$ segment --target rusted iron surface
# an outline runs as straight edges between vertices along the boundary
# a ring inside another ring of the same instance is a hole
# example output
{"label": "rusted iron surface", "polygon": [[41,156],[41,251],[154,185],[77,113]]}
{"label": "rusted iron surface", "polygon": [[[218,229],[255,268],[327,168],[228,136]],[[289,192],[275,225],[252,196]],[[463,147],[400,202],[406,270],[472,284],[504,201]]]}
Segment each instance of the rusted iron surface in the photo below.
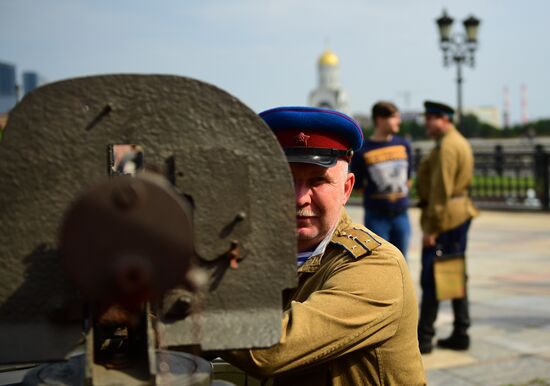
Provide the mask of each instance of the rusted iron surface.
{"label": "rusted iron surface", "polygon": [[59,245],[65,268],[73,282],[84,298],[91,302],[112,303],[135,305],[155,300],[169,289],[180,285],[188,288],[192,285],[187,278],[194,252],[193,247],[192,213],[190,204],[173,192],[167,181],[162,176],[144,173],[135,178],[123,176],[103,180],[81,195],[66,213],[60,235]]}
{"label": "rusted iron surface", "polygon": [[[162,347],[198,343],[209,349],[268,346],[277,342],[280,330],[281,289],[295,285],[294,211],[290,173],[283,154],[270,130],[253,112],[232,96],[213,86],[188,78],[169,76],[112,75],[75,79],[51,84],[29,93],[12,111],[0,148],[0,350],[0,363],[59,359],[80,340],[79,327],[83,317],[80,297],[68,278],[59,253],[58,235],[65,214],[77,197],[104,179],[112,167],[112,145],[134,144],[143,148],[145,168],[159,172],[175,184],[173,189],[192,203],[193,241],[197,266],[207,274],[207,290],[202,294],[200,307],[190,307],[197,315],[189,316],[188,312],[167,313],[168,306],[185,299],[196,302],[196,297],[183,288],[174,288],[160,303],[159,339]],[[122,211],[132,208],[141,198],[137,187],[114,194],[113,203]],[[56,342],[57,351],[37,341]],[[22,325],[35,325],[34,332],[28,332]],[[10,348],[18,345],[18,355]]]}

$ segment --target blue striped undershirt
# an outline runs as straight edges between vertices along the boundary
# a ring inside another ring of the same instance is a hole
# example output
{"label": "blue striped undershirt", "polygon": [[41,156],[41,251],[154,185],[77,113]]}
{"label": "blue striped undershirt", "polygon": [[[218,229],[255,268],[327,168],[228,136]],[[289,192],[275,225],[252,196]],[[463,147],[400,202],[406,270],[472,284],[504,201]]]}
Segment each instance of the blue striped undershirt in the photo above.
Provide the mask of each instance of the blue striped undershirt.
{"label": "blue striped undershirt", "polygon": [[299,252],[297,255],[297,266],[299,267],[303,265],[310,257],[320,255],[324,253],[328,244],[330,241],[336,227],[336,225],[327,235],[322,241],[322,242],[318,244],[316,248],[312,251]]}

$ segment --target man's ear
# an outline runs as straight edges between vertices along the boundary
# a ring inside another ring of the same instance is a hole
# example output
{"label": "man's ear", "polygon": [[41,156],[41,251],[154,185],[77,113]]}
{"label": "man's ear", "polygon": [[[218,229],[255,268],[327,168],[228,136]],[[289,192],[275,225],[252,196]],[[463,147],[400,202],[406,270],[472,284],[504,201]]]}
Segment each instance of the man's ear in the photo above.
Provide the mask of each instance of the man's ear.
{"label": "man's ear", "polygon": [[344,206],[347,202],[352,192],[355,181],[355,177],[353,173],[347,173],[346,180],[344,186],[344,197],[343,204]]}

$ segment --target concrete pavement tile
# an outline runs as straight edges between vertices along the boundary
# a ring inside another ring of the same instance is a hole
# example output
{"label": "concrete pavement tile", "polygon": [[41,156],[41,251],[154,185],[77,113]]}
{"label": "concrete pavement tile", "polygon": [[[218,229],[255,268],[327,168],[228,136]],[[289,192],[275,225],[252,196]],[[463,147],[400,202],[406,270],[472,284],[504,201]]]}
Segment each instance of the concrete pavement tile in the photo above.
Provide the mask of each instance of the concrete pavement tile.
{"label": "concrete pavement tile", "polygon": [[530,331],[526,331],[519,334],[505,335],[497,335],[484,337],[485,341],[500,345],[509,349],[517,351],[523,354],[532,354],[550,351],[550,333],[543,334],[538,330],[534,330]]}
{"label": "concrete pavement tile", "polygon": [[[481,363],[477,365],[451,368],[444,371],[461,380],[466,379],[479,385],[490,386],[497,386],[527,382],[536,378],[546,379],[550,379],[550,361],[534,356],[523,356],[493,363]],[[455,385],[451,381],[450,385]]]}
{"label": "concrete pavement tile", "polygon": [[[544,310],[547,317],[550,322],[550,312],[547,310],[550,310],[550,296],[511,296],[508,297],[497,299],[490,304],[494,307],[503,307],[515,309],[519,309],[533,311],[539,311]],[[548,283],[548,287],[550,287],[550,283]]]}
{"label": "concrete pavement tile", "polygon": [[493,283],[472,283],[469,285],[470,293],[470,304],[472,305],[475,303],[489,304],[492,301],[501,297],[509,296],[509,294],[497,292],[495,288]]}
{"label": "concrete pavement tile", "polygon": [[513,331],[522,330],[528,328],[541,328],[547,325],[549,320],[544,316],[530,315],[524,311],[522,315],[497,315],[480,319],[482,318],[474,318],[474,324],[488,324],[506,331]]}
{"label": "concrete pavement tile", "polygon": [[[516,357],[524,352],[504,345],[499,342],[493,342],[487,339],[483,332],[483,329],[471,329],[471,345],[468,351],[455,351],[438,348],[436,345],[433,352],[422,356],[425,368],[429,369],[449,368],[482,362],[500,360],[508,360],[512,357]],[[445,332],[438,330],[438,337],[446,337],[452,328],[448,327]]]}
{"label": "concrete pavement tile", "polygon": [[516,357],[519,353],[514,349],[486,340],[484,336],[472,334],[471,339],[471,344],[469,349],[467,352],[471,357],[475,358],[476,362],[482,362],[498,360],[505,360],[511,357]]}
{"label": "concrete pavement tile", "polygon": [[533,315],[531,311],[507,309],[503,308],[501,309],[492,307],[486,315],[480,316],[474,310],[473,326],[470,330],[470,334],[473,342],[481,341],[501,346],[503,348],[521,353],[536,353],[548,350],[550,352],[550,332],[548,316],[537,312],[537,315]]}
{"label": "concrete pavement tile", "polygon": [[[485,325],[489,324],[493,326],[508,330],[522,329],[529,327],[542,327],[550,324],[550,315],[545,307],[536,307],[527,305],[525,308],[517,304],[518,298],[513,300],[497,299],[495,301],[479,302],[471,302],[470,313],[473,320],[472,324],[475,326]],[[499,303],[504,304],[511,303],[516,305],[516,307],[498,306]]]}
{"label": "concrete pavement tile", "polygon": [[[524,296],[527,297],[532,297],[541,296],[550,297],[550,285],[526,284],[502,283],[496,283],[498,284],[486,285],[482,285],[487,289],[491,289],[494,293],[499,292],[501,295],[512,296],[516,295],[520,297]],[[477,296],[475,299],[477,300]]]}
{"label": "concrete pavement tile", "polygon": [[513,338],[533,345],[538,345],[539,349],[536,352],[543,352],[542,347],[547,347],[550,352],[550,330],[540,328],[539,329],[537,325],[536,328],[526,328],[518,332]]}
{"label": "concrete pavement tile", "polygon": [[465,351],[456,351],[444,349],[434,348],[434,352],[433,350],[432,353],[422,355],[422,359],[426,370],[442,368],[446,368],[458,366],[462,366],[472,364],[477,362],[475,358]]}
{"label": "concrete pavement tile", "polygon": [[508,281],[522,283],[537,283],[543,285],[550,285],[550,275],[542,273],[531,273],[517,272],[513,272],[507,275],[497,276],[492,277],[497,281]]}
{"label": "concrete pavement tile", "polygon": [[426,372],[427,384],[430,386],[450,386],[448,385],[457,386],[478,386],[481,384],[470,381],[470,380],[458,378],[455,374],[450,373],[446,370],[434,370]]}

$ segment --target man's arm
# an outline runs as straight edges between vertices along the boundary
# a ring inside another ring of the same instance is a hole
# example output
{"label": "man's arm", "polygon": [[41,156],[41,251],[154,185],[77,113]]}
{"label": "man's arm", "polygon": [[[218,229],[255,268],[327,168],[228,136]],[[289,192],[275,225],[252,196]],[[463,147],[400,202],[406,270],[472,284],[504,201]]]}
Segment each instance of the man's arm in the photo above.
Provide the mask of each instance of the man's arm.
{"label": "man's arm", "polygon": [[305,302],[292,302],[291,308],[284,313],[282,336],[279,344],[269,349],[261,349],[234,351],[222,357],[248,372],[261,377],[269,377],[300,368],[316,365],[355,350],[375,345],[388,339],[396,333],[403,306],[403,273],[395,258],[374,258],[368,256],[361,259],[347,262],[337,269],[327,281],[321,290],[315,291]]}

